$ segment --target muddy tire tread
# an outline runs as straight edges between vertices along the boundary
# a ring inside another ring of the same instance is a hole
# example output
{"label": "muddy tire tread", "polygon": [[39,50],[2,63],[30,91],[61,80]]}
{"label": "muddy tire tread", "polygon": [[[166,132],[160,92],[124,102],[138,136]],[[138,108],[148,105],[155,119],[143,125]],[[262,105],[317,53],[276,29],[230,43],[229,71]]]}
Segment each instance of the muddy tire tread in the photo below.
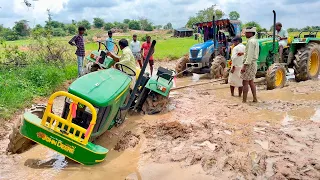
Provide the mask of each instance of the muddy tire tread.
{"label": "muddy tire tread", "polygon": [[212,65],[210,69],[210,74],[211,78],[217,78],[224,77],[225,73],[226,63],[226,59],[222,56],[218,55],[220,56],[216,56],[212,63]]}
{"label": "muddy tire tread", "polygon": [[[13,125],[11,134],[9,136],[9,141],[10,141],[7,148],[7,152],[10,152],[14,154],[17,153],[19,154],[24,152],[31,148],[31,147],[36,143],[26,138],[22,135],[20,133],[20,127],[22,126],[23,120],[23,116],[21,116],[19,120]],[[43,114],[45,110],[45,106],[43,105],[39,105],[32,107],[29,111],[33,114],[34,114],[40,118],[42,118]]]}
{"label": "muddy tire tread", "polygon": [[[286,82],[286,71],[285,67],[284,67],[280,64],[272,64],[268,69],[266,74],[267,90],[272,90],[276,88],[283,88],[285,86]],[[280,87],[276,87],[275,83],[276,79],[276,73],[278,69],[279,71],[279,68],[282,72],[283,70],[284,77],[285,75],[284,80]]]}
{"label": "muddy tire tread", "polygon": [[[186,70],[186,63],[189,63],[190,62],[188,57],[187,56],[183,56],[185,57],[180,58],[177,63],[175,69],[176,73],[179,73],[185,70]],[[183,77],[183,73],[176,76],[178,77],[179,78]]]}
{"label": "muddy tire tread", "polygon": [[[308,64],[310,56],[313,50],[317,50],[320,54],[320,46],[318,43],[312,42],[305,47],[300,48],[295,55],[295,58],[293,62],[294,63],[294,67],[295,79],[297,82],[304,81],[311,79],[316,78],[316,77],[311,77],[308,72]],[[319,72],[318,72],[317,76],[318,76]]]}

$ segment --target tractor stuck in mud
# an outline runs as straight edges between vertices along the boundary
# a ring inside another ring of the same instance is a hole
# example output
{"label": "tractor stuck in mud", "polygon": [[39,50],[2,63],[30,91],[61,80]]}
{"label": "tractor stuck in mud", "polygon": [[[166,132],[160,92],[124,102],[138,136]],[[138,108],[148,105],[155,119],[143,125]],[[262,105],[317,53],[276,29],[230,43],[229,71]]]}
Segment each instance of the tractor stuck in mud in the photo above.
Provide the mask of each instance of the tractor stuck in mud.
{"label": "tractor stuck in mud", "polygon": [[[156,76],[150,77],[144,73],[156,41],[153,42],[146,60],[139,75],[134,73],[136,72],[124,65],[119,63],[114,64],[116,68],[109,68],[102,71],[92,72],[78,79],[72,83],[67,92],[61,91],[55,93],[49,98],[47,106],[36,106],[23,115],[22,121],[17,122],[9,138],[10,140],[7,151],[14,153],[20,153],[28,149],[35,142],[43,145],[81,164],[90,165],[96,164],[102,162],[108,153],[108,149],[92,143],[97,138],[115,126],[120,126],[125,120],[129,110],[142,111],[148,114],[152,114],[160,112],[166,106],[169,93],[173,85],[173,72],[164,68],[159,68]],[[61,96],[65,97],[65,102],[61,117],[53,113],[52,109],[55,99]],[[130,88],[132,81],[131,77],[138,77],[133,89]],[[123,70],[124,67],[130,70],[131,74]]]}

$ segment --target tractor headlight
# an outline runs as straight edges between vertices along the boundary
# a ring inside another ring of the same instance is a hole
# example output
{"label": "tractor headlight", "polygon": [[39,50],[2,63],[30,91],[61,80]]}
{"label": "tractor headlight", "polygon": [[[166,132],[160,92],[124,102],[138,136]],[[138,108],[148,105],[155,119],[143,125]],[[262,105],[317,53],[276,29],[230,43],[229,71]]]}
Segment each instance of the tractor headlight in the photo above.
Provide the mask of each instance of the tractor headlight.
{"label": "tractor headlight", "polygon": [[197,58],[201,58],[202,56],[203,50],[201,49],[198,53],[198,54]]}

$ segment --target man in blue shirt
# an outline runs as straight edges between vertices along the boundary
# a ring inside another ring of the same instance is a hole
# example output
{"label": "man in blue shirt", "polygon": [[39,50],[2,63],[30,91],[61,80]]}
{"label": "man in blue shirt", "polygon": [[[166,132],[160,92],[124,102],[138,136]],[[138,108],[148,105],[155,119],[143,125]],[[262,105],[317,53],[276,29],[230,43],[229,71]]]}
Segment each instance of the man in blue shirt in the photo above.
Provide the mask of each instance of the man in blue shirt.
{"label": "man in blue shirt", "polygon": [[114,42],[112,38],[112,31],[108,31],[108,36],[109,36],[106,40],[106,45],[108,49],[110,52],[114,52]]}

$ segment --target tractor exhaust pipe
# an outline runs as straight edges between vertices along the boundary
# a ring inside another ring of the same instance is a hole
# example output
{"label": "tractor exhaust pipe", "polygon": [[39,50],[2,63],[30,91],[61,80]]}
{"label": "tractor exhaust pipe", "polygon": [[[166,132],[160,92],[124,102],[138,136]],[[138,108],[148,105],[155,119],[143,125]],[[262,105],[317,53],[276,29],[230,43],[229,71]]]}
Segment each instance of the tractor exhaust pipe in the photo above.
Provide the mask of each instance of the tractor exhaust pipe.
{"label": "tractor exhaust pipe", "polygon": [[143,64],[143,66],[139,75],[138,79],[130,96],[130,98],[128,102],[125,106],[120,107],[120,110],[128,110],[131,106],[131,105],[135,98],[136,93],[138,89],[138,87],[139,87],[146,68],[149,62],[149,60],[151,56],[154,51],[154,48],[156,44],[156,42],[157,41],[153,40],[149,51],[147,56]]}
{"label": "tractor exhaust pipe", "polygon": [[276,29],[275,30],[276,21],[276,13],[274,9],[273,12],[274,16],[273,25],[273,49],[272,47],[273,60],[275,57],[275,47],[276,43],[275,45],[276,41],[275,43]]}
{"label": "tractor exhaust pipe", "polygon": [[213,16],[213,26],[212,24],[213,28],[213,35],[214,49],[214,57],[218,56],[217,55],[217,50],[216,52],[217,47],[216,38],[216,29],[215,20],[215,16]]}

